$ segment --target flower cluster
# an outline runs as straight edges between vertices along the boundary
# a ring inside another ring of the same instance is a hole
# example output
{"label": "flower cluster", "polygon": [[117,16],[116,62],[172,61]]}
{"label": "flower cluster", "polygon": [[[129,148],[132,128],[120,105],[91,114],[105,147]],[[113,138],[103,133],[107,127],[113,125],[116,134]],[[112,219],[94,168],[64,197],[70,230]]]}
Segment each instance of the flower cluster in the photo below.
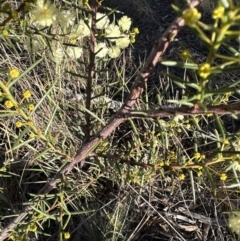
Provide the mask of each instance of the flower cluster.
{"label": "flower cluster", "polygon": [[[51,24],[55,34],[66,35],[62,42],[52,41],[52,51],[51,53],[54,61],[58,64],[60,64],[66,56],[72,59],[76,59],[80,58],[83,52],[82,45],[84,45],[83,39],[91,35],[91,27],[92,23],[91,16],[87,17],[87,16],[81,18],[77,23],[73,13],[69,11],[58,9],[48,0],[37,0],[33,10],[30,13],[31,18],[35,24],[42,27],[51,26]],[[122,50],[128,47],[130,44],[135,42],[135,38],[139,31],[136,27],[131,30],[132,21],[128,16],[123,16],[117,21],[111,22],[107,14],[98,12],[96,15],[96,38],[101,37],[101,41],[96,41],[95,46],[95,56],[98,58],[105,58],[107,55],[111,58],[116,58],[120,55]],[[30,52],[35,53],[39,48],[39,42],[34,39],[26,39],[25,48]],[[68,42],[69,42],[69,46],[64,46],[64,44]]]}
{"label": "flower cluster", "polygon": [[110,23],[110,19],[105,15],[101,13],[97,13],[96,20],[97,18],[97,26],[96,24],[97,29],[101,29],[102,34],[107,40],[108,41],[100,42],[96,43],[95,49],[96,57],[100,58],[104,58],[107,54],[110,58],[117,58],[120,54],[122,49],[123,49],[127,48],[130,44],[131,43],[135,42],[135,37],[138,32],[138,29],[133,29],[131,32],[130,29],[132,22],[130,18],[126,16],[120,17],[122,18],[118,21],[118,25],[115,23]]}

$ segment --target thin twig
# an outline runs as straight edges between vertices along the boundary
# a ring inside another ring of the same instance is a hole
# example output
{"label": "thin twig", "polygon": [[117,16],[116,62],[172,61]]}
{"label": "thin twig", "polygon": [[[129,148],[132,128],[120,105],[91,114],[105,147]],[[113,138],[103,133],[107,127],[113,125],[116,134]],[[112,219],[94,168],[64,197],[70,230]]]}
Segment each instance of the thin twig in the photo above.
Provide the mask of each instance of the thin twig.
{"label": "thin twig", "polygon": [[[52,180],[47,183],[39,192],[38,194],[45,194],[49,193],[52,189],[56,187],[56,183],[62,176],[70,173],[76,164],[77,164],[84,160],[98,145],[102,140],[107,138],[121,123],[125,121],[125,118],[119,118],[119,113],[127,113],[133,106],[137,100],[140,96],[144,89],[145,84],[157,63],[166,50],[170,43],[178,33],[184,25],[184,21],[181,17],[177,17],[167,29],[159,40],[155,42],[154,46],[142,69],[136,78],[131,88],[130,93],[123,105],[120,109],[111,119],[103,129],[98,133],[97,133],[93,139],[83,145],[76,156],[71,162],[67,164],[60,170],[56,173]],[[0,235],[0,241],[6,239],[11,231],[18,225],[28,213],[28,212],[32,210],[32,206],[29,205],[24,208],[21,214],[14,219],[5,229]],[[192,0],[188,7],[194,7],[200,4],[204,0]]]}

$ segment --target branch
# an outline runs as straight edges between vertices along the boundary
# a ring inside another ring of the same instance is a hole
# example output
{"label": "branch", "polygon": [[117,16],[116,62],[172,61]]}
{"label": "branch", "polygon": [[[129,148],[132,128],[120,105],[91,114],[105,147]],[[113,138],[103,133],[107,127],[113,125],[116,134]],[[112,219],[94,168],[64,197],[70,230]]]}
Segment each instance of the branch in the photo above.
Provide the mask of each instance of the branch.
{"label": "branch", "polygon": [[[85,105],[87,110],[90,110],[91,108],[91,103],[92,87],[92,83],[95,73],[95,47],[96,39],[95,35],[96,31],[96,15],[98,8],[98,4],[97,0],[93,0],[93,5],[91,11],[92,15],[91,31],[90,39],[89,44],[89,55],[90,62],[88,68],[88,74],[86,90],[86,101]],[[88,111],[85,111],[85,116],[86,124],[84,127],[85,138],[85,142],[89,141],[90,137],[90,133],[91,123],[90,115]]]}
{"label": "branch", "polygon": [[[184,25],[184,21],[181,17],[177,17],[167,29],[159,40],[155,42],[154,46],[142,69],[136,78],[131,88],[130,93],[123,105],[120,109],[111,119],[103,129],[98,133],[97,133],[93,139],[83,145],[76,156],[71,162],[67,164],[60,170],[56,173],[52,180],[47,183],[40,191],[38,194],[46,194],[56,187],[56,183],[62,176],[70,173],[74,167],[76,165],[85,159],[98,145],[102,140],[107,138],[121,123],[125,121],[125,118],[119,118],[119,113],[127,113],[133,106],[143,91],[145,84],[157,63],[166,50],[169,45],[170,41],[177,35],[180,30]],[[14,219],[5,229],[0,235],[0,241],[6,239],[9,235],[9,234],[17,225],[33,208],[29,205],[24,208],[21,214]],[[188,7],[194,7],[201,3],[204,0],[192,0]]]}
{"label": "branch", "polygon": [[127,112],[123,113],[118,113],[119,118],[125,117],[126,119],[131,118],[161,118],[170,116],[175,115],[181,115],[186,116],[186,115],[213,114],[221,115],[230,114],[240,114],[240,103],[236,103],[232,104],[224,105],[211,106],[213,105],[206,106],[205,110],[201,109],[196,105],[192,108],[188,107],[168,108],[164,109],[160,108],[161,109],[147,110],[148,111],[142,110],[144,111],[138,110],[131,110]]}

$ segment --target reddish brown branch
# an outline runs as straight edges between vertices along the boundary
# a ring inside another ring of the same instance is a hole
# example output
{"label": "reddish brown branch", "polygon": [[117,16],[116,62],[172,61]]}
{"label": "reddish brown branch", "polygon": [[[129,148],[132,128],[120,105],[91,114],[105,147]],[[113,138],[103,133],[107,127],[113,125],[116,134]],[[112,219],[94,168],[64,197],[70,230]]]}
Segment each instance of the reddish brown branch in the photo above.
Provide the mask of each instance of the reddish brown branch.
{"label": "reddish brown branch", "polygon": [[118,113],[119,118],[123,118],[121,117],[128,118],[159,118],[166,117],[174,115],[182,115],[187,116],[185,115],[214,114],[220,115],[231,114],[240,114],[240,103],[235,103],[233,104],[224,105],[212,106],[213,105],[206,106],[206,110],[204,110],[197,108],[182,107],[176,108],[156,109],[152,110],[144,111],[146,110],[140,111],[142,110],[131,110],[127,112],[123,113]]}
{"label": "reddish brown branch", "polygon": [[[91,10],[92,15],[91,32],[89,44],[89,58],[90,62],[88,68],[88,76],[86,90],[86,101],[85,105],[87,110],[91,110],[91,104],[92,86],[92,82],[95,75],[95,46],[96,40],[95,36],[96,30],[96,15],[98,8],[98,0],[93,0],[92,7],[92,12]],[[90,115],[88,111],[86,111],[85,114],[85,118],[86,124],[84,130],[85,136],[84,140],[85,142],[89,141],[90,137],[91,124]]]}
{"label": "reddish brown branch", "polygon": [[[127,113],[133,106],[143,91],[145,84],[157,63],[166,50],[169,45],[170,41],[175,37],[183,26],[184,22],[182,18],[178,16],[172,23],[164,33],[162,37],[155,43],[153,48],[147,60],[139,74],[136,78],[131,88],[130,93],[128,97],[121,108],[112,118],[102,130],[98,133],[97,133],[93,139],[83,145],[74,159],[69,163],[64,166],[61,170],[57,172],[53,179],[46,184],[40,191],[39,194],[46,194],[50,192],[56,185],[57,180],[63,175],[66,175],[70,173],[76,164],[77,164],[84,160],[96,147],[102,140],[107,138],[122,122],[124,122],[125,118],[119,118],[119,113]],[[26,216],[28,212],[32,210],[32,206],[27,206],[20,215],[16,217],[5,229],[0,235],[0,241],[5,239],[9,236],[9,232],[14,229],[17,224]],[[190,7],[194,7],[201,3],[204,0],[194,0],[190,3]]]}

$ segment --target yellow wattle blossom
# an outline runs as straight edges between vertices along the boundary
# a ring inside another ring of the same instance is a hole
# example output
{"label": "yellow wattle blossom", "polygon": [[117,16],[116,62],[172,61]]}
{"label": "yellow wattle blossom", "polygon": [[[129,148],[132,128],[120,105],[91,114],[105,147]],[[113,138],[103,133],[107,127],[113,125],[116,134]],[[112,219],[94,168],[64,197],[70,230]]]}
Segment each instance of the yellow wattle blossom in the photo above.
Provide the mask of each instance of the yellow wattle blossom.
{"label": "yellow wattle blossom", "polygon": [[29,126],[33,127],[34,125],[33,121],[29,121],[31,120],[27,121],[28,126]]}
{"label": "yellow wattle blossom", "polygon": [[4,103],[4,104],[7,109],[11,109],[14,105],[12,101],[10,100],[6,100]]}
{"label": "yellow wattle blossom", "polygon": [[201,156],[201,154],[197,152],[198,153],[194,153],[194,158],[199,159]]}
{"label": "yellow wattle blossom", "polygon": [[73,14],[69,11],[65,10],[63,11],[59,11],[56,15],[56,22],[64,29],[66,27],[72,26],[74,23],[75,18]]}
{"label": "yellow wattle blossom", "polygon": [[207,157],[203,154],[201,154],[201,158],[204,159]]}
{"label": "yellow wattle blossom", "polygon": [[130,40],[128,35],[124,35],[120,37],[121,38],[116,39],[116,46],[120,48],[120,49],[124,49],[128,47],[130,43]]}
{"label": "yellow wattle blossom", "polygon": [[66,51],[68,56],[73,59],[77,59],[80,58],[83,52],[83,49],[80,47],[73,47],[69,46]]}
{"label": "yellow wattle blossom", "polygon": [[202,175],[202,171],[198,171],[197,174],[198,177],[201,177]]}
{"label": "yellow wattle blossom", "polygon": [[125,16],[123,16],[118,22],[118,24],[122,30],[124,32],[129,30],[132,23],[132,21],[129,17]]}
{"label": "yellow wattle blossom", "polygon": [[85,23],[83,19],[81,19],[78,23],[77,25],[74,25],[71,31],[71,33],[70,38],[73,39],[73,38],[77,39],[81,39],[85,37],[90,35],[91,33],[91,32],[88,25]]}
{"label": "yellow wattle blossom", "polygon": [[70,43],[75,44],[76,44],[76,40],[77,42],[76,38],[72,38],[71,40],[70,38]]}
{"label": "yellow wattle blossom", "polygon": [[121,52],[120,48],[116,46],[113,46],[108,49],[108,54],[110,58],[115,58],[119,57],[119,56]]}
{"label": "yellow wattle blossom", "polygon": [[34,104],[29,104],[28,107],[29,111],[32,111],[34,108],[35,107]]}
{"label": "yellow wattle blossom", "polygon": [[178,133],[181,133],[182,131],[181,127],[180,129],[179,127],[177,130]]}
{"label": "yellow wattle blossom", "polygon": [[227,175],[224,173],[223,172],[220,176],[220,180],[225,181],[227,179]]}
{"label": "yellow wattle blossom", "polygon": [[228,139],[223,139],[222,142],[223,145],[228,145],[229,143]]}
{"label": "yellow wattle blossom", "polygon": [[49,26],[56,20],[57,8],[47,0],[45,3],[45,0],[37,0],[35,9],[31,11],[31,15],[33,16],[34,21],[38,23],[41,26]]}
{"label": "yellow wattle blossom", "polygon": [[109,40],[110,41],[117,41],[115,40],[121,36],[121,32],[120,31],[119,26],[112,24],[110,24],[106,30],[106,36]]}
{"label": "yellow wattle blossom", "polygon": [[9,72],[10,77],[13,78],[17,78],[20,74],[20,73],[18,69],[11,69]]}
{"label": "yellow wattle blossom", "polygon": [[68,232],[64,232],[63,235],[64,235],[64,239],[69,239],[70,237],[70,233]]}
{"label": "yellow wattle blossom", "polygon": [[37,228],[36,224],[33,223],[28,226],[29,230],[29,231],[34,232],[38,231],[37,230]]}
{"label": "yellow wattle blossom", "polygon": [[35,135],[32,131],[29,135],[30,138],[34,138],[35,136]]}
{"label": "yellow wattle blossom", "polygon": [[232,212],[229,214],[228,225],[231,230],[239,235],[240,233],[240,214],[239,210]]}
{"label": "yellow wattle blossom", "polygon": [[185,179],[185,175],[182,173],[181,172],[178,176],[179,181],[180,180],[184,180]]}
{"label": "yellow wattle blossom", "polygon": [[17,121],[15,124],[16,127],[18,128],[22,127],[23,123],[21,121]]}
{"label": "yellow wattle blossom", "polygon": [[219,19],[224,17],[225,8],[223,6],[219,6],[213,10],[212,17],[214,19]]}
{"label": "yellow wattle blossom", "polygon": [[103,29],[107,27],[109,25],[110,21],[107,15],[99,12],[96,14],[96,20],[97,20],[96,24],[96,28],[99,29]]}
{"label": "yellow wattle blossom", "polygon": [[162,167],[163,165],[164,167],[164,161],[162,160],[157,164]]}
{"label": "yellow wattle blossom", "polygon": [[136,26],[136,28],[133,28],[132,32],[135,34],[139,34],[139,30]]}
{"label": "yellow wattle blossom", "polygon": [[184,20],[186,25],[194,25],[201,17],[201,12],[200,14],[196,8],[190,8],[186,10],[185,10],[182,16],[182,17]]}
{"label": "yellow wattle blossom", "polygon": [[4,29],[2,32],[2,35],[5,36],[5,37],[9,35],[8,30]]}
{"label": "yellow wattle blossom", "polygon": [[25,92],[24,90],[23,97],[27,99],[31,97],[32,94],[30,90],[26,90]]}
{"label": "yellow wattle blossom", "polygon": [[133,35],[132,33],[130,36],[130,41],[131,43],[135,43],[136,40],[135,35],[136,34]]}
{"label": "yellow wattle blossom", "polygon": [[211,65],[208,63],[204,63],[200,65],[199,64],[198,72],[199,76],[203,78],[204,79],[206,79],[211,73]]}
{"label": "yellow wattle blossom", "polygon": [[105,42],[99,42],[101,43],[96,43],[95,48],[95,54],[96,54],[95,56],[99,58],[103,58],[107,55],[108,51],[108,49]]}

